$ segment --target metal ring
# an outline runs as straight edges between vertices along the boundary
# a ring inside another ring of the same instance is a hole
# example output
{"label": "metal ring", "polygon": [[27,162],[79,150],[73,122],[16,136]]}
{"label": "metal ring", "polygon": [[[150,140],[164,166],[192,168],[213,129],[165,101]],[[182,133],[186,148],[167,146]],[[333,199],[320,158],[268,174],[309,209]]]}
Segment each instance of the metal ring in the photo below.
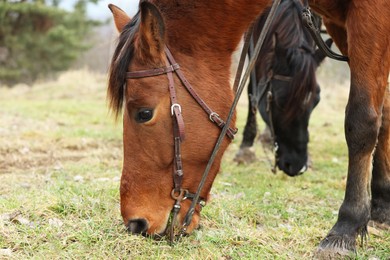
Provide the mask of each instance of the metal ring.
{"label": "metal ring", "polygon": [[180,190],[177,195],[177,191],[176,193],[174,188],[171,192],[171,196],[174,200],[181,201],[185,200],[187,198],[186,195],[188,192],[188,190],[184,189],[180,189]]}
{"label": "metal ring", "polygon": [[213,116],[218,117],[220,116],[215,112],[211,112],[213,113],[210,113],[209,118],[212,122],[216,122],[213,120]]}
{"label": "metal ring", "polygon": [[180,113],[181,113],[181,107],[178,103],[174,103],[173,105],[172,103],[171,110],[171,115],[174,115],[174,108],[177,107],[178,108]]}

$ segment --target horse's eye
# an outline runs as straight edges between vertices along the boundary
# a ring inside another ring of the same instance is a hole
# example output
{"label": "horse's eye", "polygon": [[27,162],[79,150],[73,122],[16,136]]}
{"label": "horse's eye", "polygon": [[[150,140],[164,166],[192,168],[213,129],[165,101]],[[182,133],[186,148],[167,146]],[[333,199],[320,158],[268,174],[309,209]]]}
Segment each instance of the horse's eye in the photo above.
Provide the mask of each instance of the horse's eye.
{"label": "horse's eye", "polygon": [[135,120],[139,123],[144,123],[152,119],[153,115],[153,109],[149,108],[142,108],[140,109],[139,109],[136,115],[136,116]]}

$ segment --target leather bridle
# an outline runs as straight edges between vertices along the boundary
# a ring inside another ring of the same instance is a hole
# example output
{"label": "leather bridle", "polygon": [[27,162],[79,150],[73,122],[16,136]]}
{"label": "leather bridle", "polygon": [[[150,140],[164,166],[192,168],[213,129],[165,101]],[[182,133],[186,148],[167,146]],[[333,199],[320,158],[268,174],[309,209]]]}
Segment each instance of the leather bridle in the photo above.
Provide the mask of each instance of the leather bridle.
{"label": "leather bridle", "polygon": [[[277,170],[277,165],[279,160],[278,153],[279,145],[276,139],[276,135],[273,120],[272,102],[274,101],[273,94],[273,88],[272,81],[275,80],[289,82],[293,80],[294,77],[277,74],[276,75],[271,67],[266,75],[257,83],[256,71],[254,70],[251,71],[251,82],[252,90],[255,94],[250,95],[250,100],[252,108],[254,114],[256,114],[258,105],[262,98],[266,95],[266,111],[268,115],[270,132],[271,134],[271,139],[273,146],[273,153],[274,161],[273,163],[269,160],[271,168],[271,171],[275,174]],[[253,36],[251,36],[249,45],[248,52],[249,57],[253,56],[254,48],[254,42]],[[276,44],[276,40],[275,35],[273,35],[272,42],[272,49],[275,49]],[[263,148],[266,154],[266,149]]]}
{"label": "leather bridle", "polygon": [[276,139],[276,135],[273,120],[273,115],[272,104],[274,100],[273,87],[271,81],[276,80],[288,82],[292,81],[293,78],[290,76],[286,76],[277,74],[273,74],[273,70],[270,70],[265,81],[266,82],[260,82],[256,85],[255,89],[261,89],[261,92],[257,95],[253,96],[254,100],[250,100],[252,103],[252,107],[256,109],[257,105],[264,96],[266,96],[266,111],[268,115],[269,125],[270,129],[273,148],[274,163],[272,164],[270,161],[271,167],[271,171],[276,174],[277,169],[277,165],[279,160],[278,153],[279,145]]}
{"label": "leather bridle", "polygon": [[[186,79],[180,69],[180,67],[173,57],[168,47],[165,47],[165,52],[167,59],[166,66],[158,68],[131,72],[127,72],[126,79],[136,79],[167,74],[169,85],[169,90],[171,102],[171,114],[173,118],[174,156],[173,177],[174,183],[174,187],[171,193],[171,197],[175,202],[172,210],[170,228],[170,240],[172,244],[175,235],[173,230],[176,225],[178,212],[180,211],[182,201],[186,199],[192,199],[191,204],[185,216],[179,235],[184,235],[188,226],[192,220],[196,205],[205,206],[205,199],[200,197],[204,184],[225,135],[232,140],[238,129],[229,126],[239,99],[246,84],[248,78],[255,65],[255,61],[259,53],[265,38],[276,12],[276,9],[279,5],[281,0],[274,0],[273,4],[266,21],[255,48],[253,57],[249,62],[242,80],[241,77],[242,70],[237,70],[236,79],[233,88],[236,94],[228,115],[226,122],[202,100]],[[190,192],[182,187],[183,174],[183,167],[181,157],[181,144],[185,139],[184,123],[181,108],[178,102],[174,84],[173,73],[175,73],[187,91],[208,115],[209,119],[222,130],[217,140],[201,179],[195,194]],[[242,68],[245,60],[245,56],[242,53],[239,68]],[[246,53],[250,41],[246,41],[243,50]]]}
{"label": "leather bridle", "polygon": [[[168,79],[168,86],[171,106],[170,108],[173,124],[174,151],[173,170],[173,175],[174,187],[171,193],[171,197],[175,202],[172,211],[170,223],[170,236],[172,241],[174,234],[174,227],[176,226],[177,216],[180,210],[182,201],[186,199],[193,199],[195,194],[182,187],[183,177],[184,173],[181,153],[181,145],[185,138],[185,126],[182,112],[182,108],[177,98],[173,75],[174,72],[187,91],[206,113],[210,121],[222,129],[226,124],[215,111],[213,111],[199,95],[187,80],[181,71],[179,65],[175,60],[168,47],[165,47],[165,53],[167,58],[165,67],[146,70],[127,72],[126,77],[128,79],[136,79],[161,75],[166,74]],[[237,132],[237,128],[233,127],[229,127],[225,135],[230,139],[234,139],[234,136]],[[201,206],[205,206],[205,199],[200,197],[195,202]]]}

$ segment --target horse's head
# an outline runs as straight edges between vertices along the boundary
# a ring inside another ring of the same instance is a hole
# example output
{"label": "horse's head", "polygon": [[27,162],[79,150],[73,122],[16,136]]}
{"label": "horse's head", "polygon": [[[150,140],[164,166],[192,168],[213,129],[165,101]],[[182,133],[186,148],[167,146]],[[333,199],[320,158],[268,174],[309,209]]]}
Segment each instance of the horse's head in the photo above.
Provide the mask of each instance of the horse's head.
{"label": "horse's head", "polygon": [[[311,113],[320,100],[320,87],[317,83],[315,73],[317,68],[326,56],[319,49],[315,50],[313,40],[301,23],[299,10],[295,5],[294,1],[284,1],[280,6],[269,36],[266,40],[265,47],[262,53],[265,60],[260,61],[257,72],[263,84],[263,95],[259,103],[259,109],[262,117],[269,127],[273,137],[277,167],[290,176],[295,176],[301,174],[307,169],[309,136],[308,127]],[[327,44],[331,45],[332,41],[328,39]]]}
{"label": "horse's head", "polygon": [[[269,84],[273,84],[272,97],[272,103],[268,105],[267,102],[261,102],[260,107],[260,113],[269,127],[271,124],[270,120],[272,120],[272,126],[274,138],[274,145],[277,167],[290,176],[294,176],[299,175],[306,171],[308,160],[308,147],[309,137],[308,126],[311,113],[320,100],[320,89],[318,84],[313,94],[314,98],[309,104],[305,104],[304,110],[303,108],[299,115],[286,122],[286,111],[284,105],[290,94],[288,90],[290,83],[282,81],[278,82],[276,80]],[[301,103],[306,102],[303,100],[297,100],[297,105],[302,105]]]}
{"label": "horse's head", "polygon": [[[120,33],[119,41],[112,60],[109,80],[108,95],[111,107],[117,114],[124,108],[123,119],[123,142],[124,150],[123,167],[120,187],[121,213],[124,221],[131,233],[150,234],[154,235],[165,233],[175,201],[181,190],[186,190],[184,196],[189,198],[181,201],[177,219],[178,226],[182,222],[191,202],[190,195],[195,193],[221,128],[215,122],[221,123],[221,118],[226,118],[233,98],[229,82],[229,66],[220,66],[214,62],[230,62],[230,52],[225,52],[223,57],[203,55],[199,49],[195,57],[191,49],[193,43],[189,43],[184,51],[177,47],[178,41],[169,41],[178,31],[172,31],[170,36],[163,16],[156,6],[147,1],[141,1],[139,12],[131,19],[118,7],[110,5],[117,28]],[[213,181],[219,169],[222,154],[231,140],[227,136],[223,142],[200,195],[201,200],[206,201]],[[201,105],[194,99],[184,87],[183,80],[176,74],[179,69],[205,104]],[[198,203],[192,222],[187,228],[187,234],[197,227],[201,208]],[[177,65],[168,58],[165,46],[169,45]],[[181,170],[182,165],[184,174],[180,178]],[[198,40],[209,40],[198,36]],[[206,105],[211,111],[205,111]],[[182,37],[186,38],[184,30]],[[209,55],[215,55],[210,51]],[[173,182],[177,178],[181,180]],[[179,190],[173,190],[178,186]]]}
{"label": "horse's head", "polygon": [[[294,176],[299,175],[306,171],[308,160],[308,149],[309,135],[308,126],[311,113],[320,101],[320,87],[315,79],[315,70],[326,56],[318,49],[313,53],[308,52],[306,59],[313,60],[305,64],[312,66],[306,67],[307,71],[301,70],[295,71],[295,69],[280,71],[279,68],[275,67],[275,74],[269,82],[267,95],[259,105],[260,112],[263,118],[273,133],[278,168],[290,176]],[[332,41],[328,39],[327,43],[330,45]],[[287,71],[294,72],[291,74]]]}

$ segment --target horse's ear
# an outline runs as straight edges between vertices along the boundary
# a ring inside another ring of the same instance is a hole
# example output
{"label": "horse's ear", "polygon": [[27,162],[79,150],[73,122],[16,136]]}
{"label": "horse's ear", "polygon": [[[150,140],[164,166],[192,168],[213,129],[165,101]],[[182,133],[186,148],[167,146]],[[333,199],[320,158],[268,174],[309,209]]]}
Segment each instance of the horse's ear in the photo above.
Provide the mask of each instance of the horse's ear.
{"label": "horse's ear", "polygon": [[108,7],[111,11],[113,16],[115,25],[118,31],[118,32],[122,32],[123,29],[125,25],[129,23],[131,20],[131,19],[123,10],[116,6],[112,4],[109,4]]}
{"label": "horse's ear", "polygon": [[[318,48],[317,48],[314,55],[314,58],[318,66],[319,66],[326,57],[325,53],[321,50]],[[330,38],[325,41],[325,44],[330,48],[333,42],[334,41]]]}
{"label": "horse's ear", "polygon": [[141,21],[139,29],[138,47],[145,57],[153,59],[160,57],[164,54],[165,38],[165,26],[163,18],[160,12],[157,7],[153,4],[147,1],[141,1],[139,6],[140,11]]}

